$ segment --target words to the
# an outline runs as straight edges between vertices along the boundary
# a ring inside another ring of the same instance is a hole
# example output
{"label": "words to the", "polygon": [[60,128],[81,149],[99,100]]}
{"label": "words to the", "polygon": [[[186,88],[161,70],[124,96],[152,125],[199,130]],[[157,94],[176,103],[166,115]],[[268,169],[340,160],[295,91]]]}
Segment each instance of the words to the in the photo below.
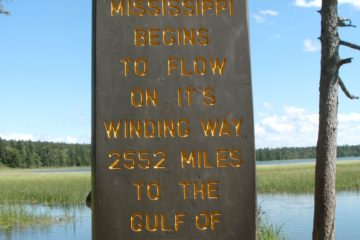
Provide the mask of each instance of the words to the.
{"label": "words to the", "polygon": [[178,184],[182,187],[183,197],[184,200],[195,199],[193,200],[202,199],[202,200],[209,199],[218,199],[220,198],[218,190],[219,181],[207,181],[199,183],[195,181],[194,182],[186,181],[182,181]]}
{"label": "words to the", "polygon": [[160,199],[161,194],[161,190],[160,185],[158,182],[152,182],[148,183],[140,182],[134,182],[133,185],[134,186],[136,187],[137,193],[137,200],[140,201],[143,199],[143,189],[146,184],[146,191],[148,199],[152,201],[156,201]]}
{"label": "words to the", "polygon": [[119,61],[123,64],[124,68],[123,67],[124,71],[123,74],[126,78],[129,74],[130,69],[130,65],[133,65],[133,71],[136,77],[143,77],[147,75],[149,68],[149,64],[147,59],[143,58],[135,58],[137,59],[129,58],[124,58]]}

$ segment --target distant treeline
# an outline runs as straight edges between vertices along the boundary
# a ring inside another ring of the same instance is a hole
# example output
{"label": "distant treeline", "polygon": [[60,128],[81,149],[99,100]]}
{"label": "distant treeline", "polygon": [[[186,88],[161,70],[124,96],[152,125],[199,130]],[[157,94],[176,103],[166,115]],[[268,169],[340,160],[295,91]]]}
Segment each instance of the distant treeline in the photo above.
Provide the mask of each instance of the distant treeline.
{"label": "distant treeline", "polygon": [[[316,159],[316,147],[285,147],[283,148],[264,148],[256,150],[256,157],[257,161],[281,160],[298,159]],[[352,146],[344,145],[346,146],[338,146],[337,151],[337,157],[355,157],[360,156],[360,145],[356,145]]]}
{"label": "distant treeline", "polygon": [[[0,165],[16,168],[56,167],[83,166],[90,166],[90,144],[68,144],[62,143],[40,142],[24,141],[4,140],[0,138]],[[312,159],[316,157],[316,147],[287,147],[285,148],[264,148],[256,150],[256,157],[258,161],[280,160],[295,159]],[[360,156],[360,145],[353,146],[338,146],[338,157],[353,157]]]}
{"label": "distant treeline", "polygon": [[90,144],[72,144],[58,143],[42,142],[22,141],[4,140],[0,138],[0,165],[3,165],[14,168],[58,167],[73,166],[89,166],[90,162]]}

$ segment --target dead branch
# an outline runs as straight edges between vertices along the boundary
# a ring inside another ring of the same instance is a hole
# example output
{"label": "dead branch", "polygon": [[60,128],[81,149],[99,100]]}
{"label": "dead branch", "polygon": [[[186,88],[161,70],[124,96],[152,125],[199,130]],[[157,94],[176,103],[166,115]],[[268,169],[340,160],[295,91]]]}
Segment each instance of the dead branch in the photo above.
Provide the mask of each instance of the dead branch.
{"label": "dead branch", "polygon": [[360,50],[360,46],[352,43],[341,40],[340,41],[340,45],[346,46],[357,50]]}
{"label": "dead branch", "polygon": [[7,11],[2,8],[1,7],[0,5],[0,15],[3,14],[7,16],[10,15],[10,12]]}
{"label": "dead branch", "polygon": [[341,27],[357,27],[354,25],[352,25],[352,23],[351,19],[347,19],[339,17],[338,20],[338,26]]}
{"label": "dead branch", "polygon": [[10,12],[6,10],[4,6],[1,2],[3,1],[1,0],[0,1],[0,16],[2,14],[6,16],[10,15]]}
{"label": "dead branch", "polygon": [[339,76],[338,81],[339,79],[339,84],[342,90],[347,97],[352,100],[356,99],[360,99],[359,98],[358,96],[355,96],[351,94],[350,93],[347,89],[341,78]]}
{"label": "dead branch", "polygon": [[346,64],[348,64],[352,62],[353,58],[348,58],[340,60],[338,64],[339,68],[343,65]]}

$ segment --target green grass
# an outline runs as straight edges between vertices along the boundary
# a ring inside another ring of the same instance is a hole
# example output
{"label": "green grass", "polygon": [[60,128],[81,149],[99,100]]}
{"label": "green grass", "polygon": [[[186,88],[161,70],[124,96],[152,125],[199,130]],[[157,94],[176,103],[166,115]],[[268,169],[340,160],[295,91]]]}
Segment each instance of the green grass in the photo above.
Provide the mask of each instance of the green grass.
{"label": "green grass", "polygon": [[258,239],[261,240],[285,240],[286,238],[282,236],[280,230],[269,223],[265,223],[261,222],[259,225],[258,232]]}
{"label": "green grass", "polygon": [[73,173],[69,172],[65,173],[50,173],[46,172],[38,173],[28,169],[26,170],[0,169],[0,203],[12,204],[17,203],[31,203],[54,204],[84,204],[85,199],[87,194],[90,189],[90,173]]}
{"label": "green grass", "polygon": [[258,209],[258,219],[259,223],[258,230],[258,239],[261,240],[286,240],[286,239],[281,232],[281,227],[275,226],[271,224],[265,216],[265,213],[260,209]]}
{"label": "green grass", "polygon": [[51,209],[47,206],[30,205],[14,204],[4,204],[0,206],[0,230],[10,230],[14,228],[24,228],[30,226],[37,225],[41,225],[42,227],[50,225],[54,223],[73,220],[75,217],[74,209],[70,207],[71,208],[64,208],[61,213],[61,215],[56,216],[51,214]]}
{"label": "green grass", "polygon": [[42,224],[42,225],[50,223],[54,220],[53,219],[49,211],[43,211],[41,212],[33,208],[26,207],[21,205],[11,205],[13,206],[5,205],[0,205],[0,230],[9,229],[16,227],[24,227],[29,225],[38,224]]}
{"label": "green grass", "polygon": [[[257,193],[310,193],[314,192],[314,180],[315,164],[292,164],[294,165],[266,166],[257,166]],[[360,191],[360,162],[347,161],[345,162],[341,162],[337,164],[337,174],[336,185],[337,191]]]}
{"label": "green grass", "polygon": [[[57,204],[84,204],[85,197],[90,189],[90,173],[87,172],[83,173],[75,172],[60,173],[46,172],[46,168],[44,172],[39,173],[29,169],[13,170],[15,169],[0,168],[0,203],[34,203]],[[257,166],[257,191],[260,193],[312,193],[314,190],[314,164],[296,164],[292,165],[270,166]],[[348,161],[338,163],[337,168],[337,191],[360,191],[360,163],[356,161]]]}
{"label": "green grass", "polygon": [[[15,226],[23,226],[29,224],[47,224],[56,221],[46,212],[39,212],[17,204],[60,204],[69,205],[84,204],[85,198],[90,188],[90,173],[69,172],[63,173],[46,172],[50,169],[46,169],[42,172],[34,172],[30,169],[18,169],[0,168],[0,224],[1,228],[11,228]],[[314,164],[296,164],[292,165],[270,166],[257,166],[257,189],[258,193],[312,193],[314,190]],[[337,168],[337,191],[360,191],[360,163],[352,161],[338,163]],[[285,239],[280,232],[280,228],[271,224],[266,219],[261,218],[259,222],[259,239],[264,240],[278,240]]]}

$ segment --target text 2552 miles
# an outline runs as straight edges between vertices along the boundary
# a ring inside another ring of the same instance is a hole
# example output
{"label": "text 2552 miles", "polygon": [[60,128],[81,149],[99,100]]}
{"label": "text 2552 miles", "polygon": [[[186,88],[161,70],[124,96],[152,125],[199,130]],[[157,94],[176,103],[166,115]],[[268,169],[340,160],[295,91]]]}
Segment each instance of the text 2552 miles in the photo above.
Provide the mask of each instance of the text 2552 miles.
{"label": "text 2552 miles", "polygon": [[143,169],[166,169],[166,163],[168,155],[165,151],[160,151],[162,150],[157,151],[141,150],[129,150],[124,152],[116,151],[110,151],[108,156],[111,161],[109,166],[109,170],[119,170],[126,169],[124,170]]}

